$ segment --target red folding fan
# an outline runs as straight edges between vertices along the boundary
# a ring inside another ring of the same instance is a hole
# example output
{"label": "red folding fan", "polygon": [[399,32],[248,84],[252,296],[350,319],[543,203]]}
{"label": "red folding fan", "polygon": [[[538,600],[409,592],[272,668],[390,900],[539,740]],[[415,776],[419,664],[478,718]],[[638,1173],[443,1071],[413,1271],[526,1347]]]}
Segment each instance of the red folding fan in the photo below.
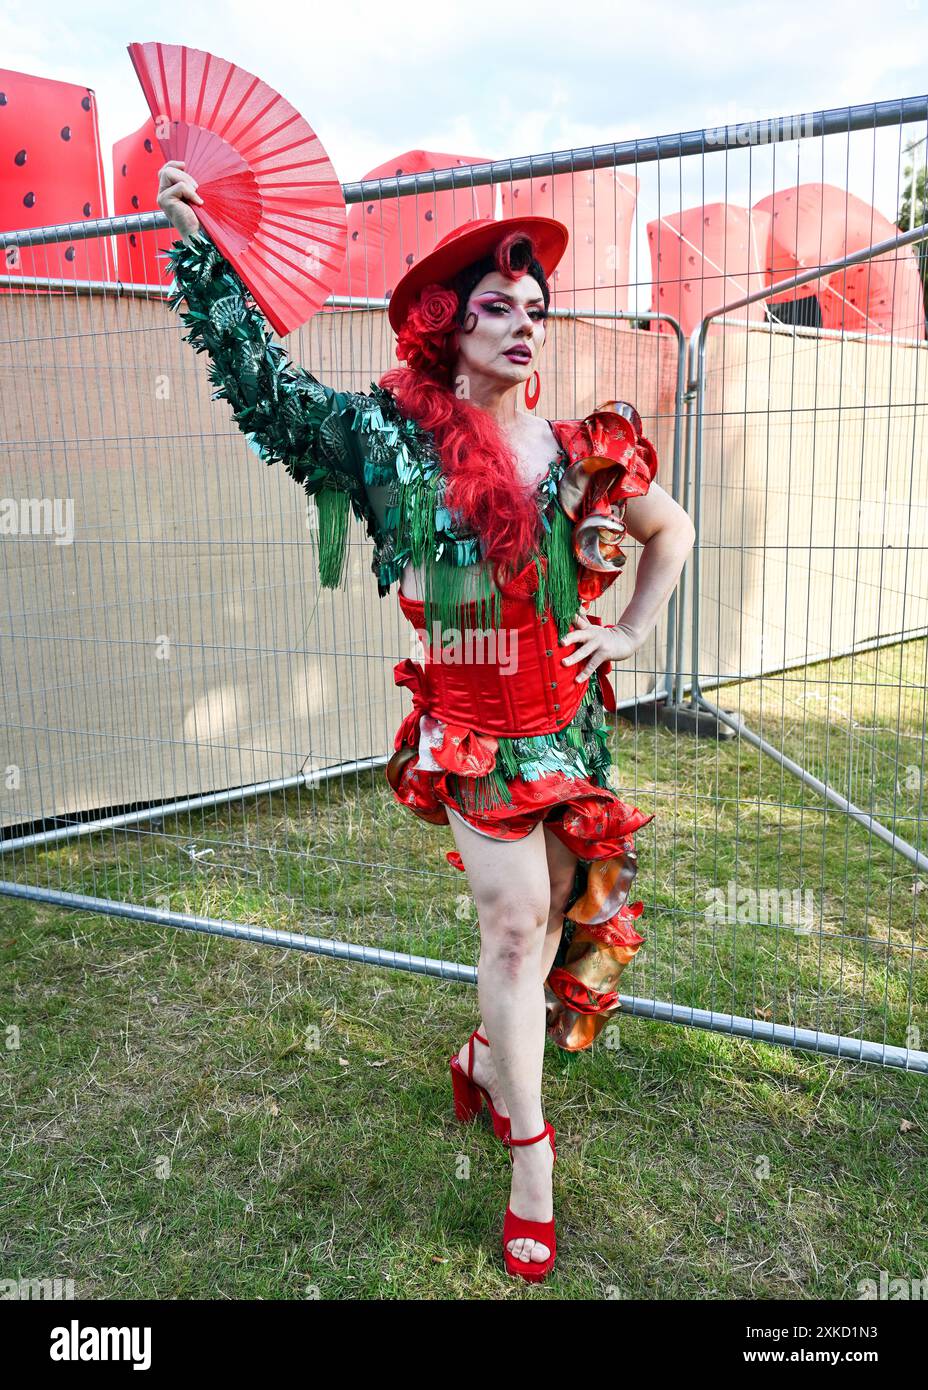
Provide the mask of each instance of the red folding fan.
{"label": "red folding fan", "polygon": [[240,67],[202,51],[178,45],[132,43],[128,50],[154,120],[156,138],[166,159],[182,160],[195,180],[204,203],[195,205],[196,215],[219,250],[235,268],[277,333],[286,335],[311,317],[329,296],[345,261],[347,241],[347,217],[340,183],[319,138],[297,111],[267,84]]}

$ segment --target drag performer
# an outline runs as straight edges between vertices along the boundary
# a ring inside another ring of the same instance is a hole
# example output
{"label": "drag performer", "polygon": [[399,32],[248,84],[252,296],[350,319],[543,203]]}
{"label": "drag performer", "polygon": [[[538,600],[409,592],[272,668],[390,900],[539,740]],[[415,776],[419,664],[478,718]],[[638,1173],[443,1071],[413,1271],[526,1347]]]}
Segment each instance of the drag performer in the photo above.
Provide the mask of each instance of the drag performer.
{"label": "drag performer", "polygon": [[[476,220],[451,232],[405,274],[388,301],[400,367],[387,372],[367,393],[337,392],[288,360],[239,276],[198,224],[196,183],[175,160],[160,171],[158,204],[182,236],[165,255],[175,278],[168,305],[187,303],[185,340],[211,356],[210,378],[259,459],[284,466],[319,508],[319,582],[330,589],[342,583],[350,512],[366,525],[381,597],[399,580],[399,605],[420,636],[424,659],[399,661],[394,680],[411,691],[413,706],[397,733],[386,775],[396,799],[425,821],[450,826],[457,846],[447,859],[467,875],[479,917],[478,1027],[450,1063],[456,1116],[473,1120],[484,1102],[513,1163],[511,1193],[503,1224],[504,1262],[509,1273],[537,1282],[552,1268],[556,1250],[551,1192],[555,1131],[542,1117],[541,1086],[545,1035],[567,1050],[587,1048],[619,1005],[618,980],[645,938],[635,929],[643,904],[627,902],[636,867],[634,833],[654,818],[622,802],[612,788],[604,711],[616,709],[609,666],[632,656],[653,629],[694,542],[690,518],[654,481],[658,460],[633,406],[618,401],[579,420],[547,422],[517,407],[537,402],[552,274],[569,240],[564,224],[542,217]],[[625,531],[644,543],[634,595],[614,628],[586,611],[622,571]]]}

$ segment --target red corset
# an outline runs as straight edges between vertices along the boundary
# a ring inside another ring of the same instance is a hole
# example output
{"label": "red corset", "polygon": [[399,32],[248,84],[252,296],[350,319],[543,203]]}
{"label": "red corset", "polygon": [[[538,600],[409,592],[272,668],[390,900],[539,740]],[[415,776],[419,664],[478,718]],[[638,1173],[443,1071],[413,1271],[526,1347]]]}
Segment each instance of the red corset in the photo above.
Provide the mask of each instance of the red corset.
{"label": "red corset", "polygon": [[426,640],[432,635],[424,630],[424,602],[399,594],[400,608],[420,634],[427,657],[422,669],[426,707],[434,717],[499,737],[509,738],[555,732],[571,722],[588,687],[588,680],[577,682],[578,663],[565,667],[562,660],[574,650],[574,645],[560,645],[550,608],[543,620],[536,614],[534,597],[502,597],[500,628],[480,627],[477,603],[466,604],[465,613],[472,626],[462,628],[456,645],[444,648],[445,661],[432,658],[440,651]]}

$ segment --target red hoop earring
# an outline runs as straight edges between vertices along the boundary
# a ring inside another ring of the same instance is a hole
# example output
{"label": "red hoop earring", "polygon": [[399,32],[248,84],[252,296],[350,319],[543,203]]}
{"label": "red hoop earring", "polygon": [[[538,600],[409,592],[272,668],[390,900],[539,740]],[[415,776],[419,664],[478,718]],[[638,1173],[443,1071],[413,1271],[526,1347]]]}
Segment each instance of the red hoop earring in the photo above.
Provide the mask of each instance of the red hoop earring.
{"label": "red hoop earring", "polygon": [[526,408],[530,410],[536,406],[540,397],[541,386],[540,383],[540,373],[535,369],[532,374],[536,379],[536,386],[533,395],[530,396],[529,387],[531,376],[526,380],[525,387],[525,400]]}

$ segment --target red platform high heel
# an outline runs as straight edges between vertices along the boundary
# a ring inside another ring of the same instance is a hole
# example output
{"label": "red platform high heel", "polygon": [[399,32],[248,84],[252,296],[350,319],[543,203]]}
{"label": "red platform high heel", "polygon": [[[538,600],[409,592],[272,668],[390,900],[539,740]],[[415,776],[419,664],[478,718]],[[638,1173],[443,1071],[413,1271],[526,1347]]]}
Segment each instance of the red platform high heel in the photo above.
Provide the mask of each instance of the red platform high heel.
{"label": "red platform high heel", "polygon": [[[530,1282],[541,1282],[554,1266],[556,1255],[556,1239],[554,1218],[547,1222],[532,1221],[515,1215],[508,1204],[504,1219],[502,1240],[505,1265],[508,1274],[518,1276]],[[514,1256],[507,1248],[508,1242],[524,1238],[542,1242],[549,1250],[549,1255],[545,1261],[525,1261]],[[516,1145],[530,1145],[548,1136],[556,1164],[555,1129],[547,1122],[542,1132],[532,1138],[509,1138],[507,1145],[512,1162],[512,1147]]]}
{"label": "red platform high heel", "polygon": [[467,1072],[463,1069],[456,1054],[451,1055],[450,1064],[455,1113],[457,1118],[463,1123],[473,1121],[480,1112],[484,1101],[489,1111],[495,1136],[506,1144],[510,1133],[510,1118],[497,1112],[486,1089],[473,1079],[474,1038],[490,1047],[489,1041],[480,1034],[478,1027],[471,1035],[469,1041]]}

